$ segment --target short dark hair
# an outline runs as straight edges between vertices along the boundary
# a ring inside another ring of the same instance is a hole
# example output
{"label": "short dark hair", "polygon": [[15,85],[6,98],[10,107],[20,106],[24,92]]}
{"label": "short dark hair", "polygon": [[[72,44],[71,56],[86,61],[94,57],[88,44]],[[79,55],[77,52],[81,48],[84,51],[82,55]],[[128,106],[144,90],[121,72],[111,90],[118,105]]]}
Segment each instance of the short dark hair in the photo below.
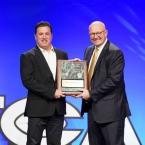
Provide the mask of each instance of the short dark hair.
{"label": "short dark hair", "polygon": [[51,29],[50,30],[52,34],[52,27],[50,23],[46,21],[41,21],[37,23],[35,27],[35,35],[37,33],[37,29],[40,27],[44,27],[47,26]]}

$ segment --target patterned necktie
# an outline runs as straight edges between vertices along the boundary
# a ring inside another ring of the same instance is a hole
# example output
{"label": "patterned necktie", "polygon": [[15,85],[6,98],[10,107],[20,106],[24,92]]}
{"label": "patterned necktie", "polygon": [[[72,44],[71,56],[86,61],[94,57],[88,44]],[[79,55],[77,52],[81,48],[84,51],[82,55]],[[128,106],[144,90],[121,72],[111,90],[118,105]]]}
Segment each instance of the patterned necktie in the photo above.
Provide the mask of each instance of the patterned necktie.
{"label": "patterned necktie", "polygon": [[95,47],[95,48],[92,55],[89,65],[88,72],[88,78],[89,88],[91,88],[90,85],[91,79],[93,75],[95,66],[98,58],[98,51],[99,49]]}

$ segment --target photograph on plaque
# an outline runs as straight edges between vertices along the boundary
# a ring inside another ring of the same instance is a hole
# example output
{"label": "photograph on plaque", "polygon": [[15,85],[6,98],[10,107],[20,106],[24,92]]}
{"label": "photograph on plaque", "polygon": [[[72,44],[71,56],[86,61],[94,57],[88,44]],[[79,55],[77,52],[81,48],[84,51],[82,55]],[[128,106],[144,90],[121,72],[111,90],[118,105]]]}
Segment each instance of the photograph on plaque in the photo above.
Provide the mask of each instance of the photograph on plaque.
{"label": "photograph on plaque", "polygon": [[69,95],[73,94],[72,95],[80,94],[85,87],[87,90],[87,70],[86,61],[76,61],[62,60],[58,60],[57,69],[57,83],[58,89],[67,94]]}

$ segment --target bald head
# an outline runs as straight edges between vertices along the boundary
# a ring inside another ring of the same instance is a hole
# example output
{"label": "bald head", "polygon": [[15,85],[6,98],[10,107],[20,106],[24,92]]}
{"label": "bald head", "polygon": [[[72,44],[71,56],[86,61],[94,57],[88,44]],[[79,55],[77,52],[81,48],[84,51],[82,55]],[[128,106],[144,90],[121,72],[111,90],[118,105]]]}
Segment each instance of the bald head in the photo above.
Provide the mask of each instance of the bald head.
{"label": "bald head", "polygon": [[96,21],[92,22],[89,26],[89,31],[92,27],[96,27],[94,28],[101,30],[106,30],[105,25],[103,22],[99,21]]}
{"label": "bald head", "polygon": [[92,22],[89,26],[89,30],[90,38],[91,41],[94,45],[99,46],[103,44],[107,38],[107,31],[104,23],[100,21],[96,21]]}

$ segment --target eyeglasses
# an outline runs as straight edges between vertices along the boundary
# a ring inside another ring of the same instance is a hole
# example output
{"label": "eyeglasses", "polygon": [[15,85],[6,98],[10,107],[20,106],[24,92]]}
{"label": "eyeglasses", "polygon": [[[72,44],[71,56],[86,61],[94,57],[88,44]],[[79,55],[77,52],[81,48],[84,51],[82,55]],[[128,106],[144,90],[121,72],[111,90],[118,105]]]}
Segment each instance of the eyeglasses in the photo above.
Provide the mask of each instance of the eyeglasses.
{"label": "eyeglasses", "polygon": [[90,33],[90,36],[93,36],[98,35],[96,36],[101,35],[106,31],[104,30],[99,32]]}

